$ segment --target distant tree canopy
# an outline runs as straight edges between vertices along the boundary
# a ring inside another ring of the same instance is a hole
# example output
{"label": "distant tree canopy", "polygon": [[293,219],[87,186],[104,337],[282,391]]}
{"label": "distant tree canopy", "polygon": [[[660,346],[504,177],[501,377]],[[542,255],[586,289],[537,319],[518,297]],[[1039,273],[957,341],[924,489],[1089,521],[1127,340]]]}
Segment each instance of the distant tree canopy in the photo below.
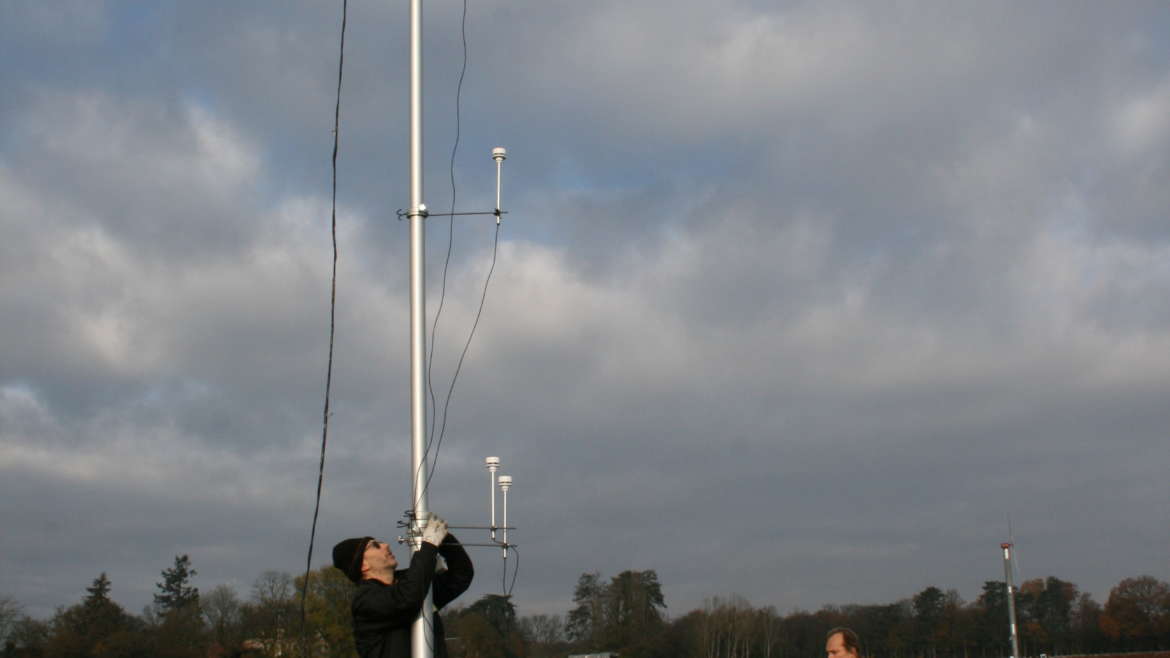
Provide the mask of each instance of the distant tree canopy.
{"label": "distant tree canopy", "polygon": [[[334,658],[350,658],[356,654],[352,632],[351,603],[355,590],[352,584],[341,571],[331,566],[324,566],[312,572],[308,581],[308,591],[305,603],[306,625],[305,633],[316,648],[315,656]],[[299,604],[306,585],[306,578],[302,575],[295,579],[295,605]],[[294,624],[299,626],[300,620],[294,617]]]}
{"label": "distant tree canopy", "polygon": [[1111,590],[1101,621],[1101,626],[1107,636],[1132,650],[1159,649],[1165,647],[1170,630],[1170,584],[1158,580],[1150,576],[1142,576],[1123,580]]}

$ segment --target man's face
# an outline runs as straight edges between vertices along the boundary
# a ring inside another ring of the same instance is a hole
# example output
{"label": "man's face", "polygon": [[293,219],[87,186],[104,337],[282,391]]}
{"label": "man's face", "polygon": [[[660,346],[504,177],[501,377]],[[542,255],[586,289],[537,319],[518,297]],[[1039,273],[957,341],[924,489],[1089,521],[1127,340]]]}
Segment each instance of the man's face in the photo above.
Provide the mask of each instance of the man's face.
{"label": "man's face", "polygon": [[826,645],[826,654],[827,658],[858,658],[856,652],[846,648],[843,634],[839,633],[835,633],[828,638]]}
{"label": "man's face", "polygon": [[367,545],[363,557],[363,570],[378,571],[385,569],[394,570],[398,564],[390,548],[389,544],[378,540],[371,540]]}

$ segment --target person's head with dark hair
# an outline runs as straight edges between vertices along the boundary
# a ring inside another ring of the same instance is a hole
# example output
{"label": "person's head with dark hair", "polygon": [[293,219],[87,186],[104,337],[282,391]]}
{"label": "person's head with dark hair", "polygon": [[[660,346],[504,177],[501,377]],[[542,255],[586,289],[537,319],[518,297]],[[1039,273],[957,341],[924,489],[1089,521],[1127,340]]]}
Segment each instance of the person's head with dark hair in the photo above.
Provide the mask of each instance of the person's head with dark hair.
{"label": "person's head with dark hair", "polygon": [[859,637],[856,632],[846,627],[837,627],[830,630],[826,635],[826,658],[860,658],[861,654]]}
{"label": "person's head with dark hair", "polygon": [[345,539],[333,547],[333,565],[344,573],[349,580],[356,584],[365,579],[372,578],[391,585],[394,581],[394,570],[398,565],[388,543],[367,537]]}

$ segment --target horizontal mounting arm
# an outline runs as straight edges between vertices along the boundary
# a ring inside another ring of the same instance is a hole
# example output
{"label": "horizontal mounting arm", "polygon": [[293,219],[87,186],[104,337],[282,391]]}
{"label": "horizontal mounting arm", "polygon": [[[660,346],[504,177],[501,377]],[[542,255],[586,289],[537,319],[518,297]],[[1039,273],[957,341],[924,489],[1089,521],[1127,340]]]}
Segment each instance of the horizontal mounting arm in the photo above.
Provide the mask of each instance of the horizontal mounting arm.
{"label": "horizontal mounting arm", "polygon": [[[499,216],[504,214],[508,214],[508,211],[494,211],[473,212],[471,211],[460,212],[438,213],[433,213],[429,211],[423,211],[417,214],[423,217],[458,216],[467,216],[482,215]],[[396,212],[397,217],[400,221],[410,215],[409,211],[399,208]]]}

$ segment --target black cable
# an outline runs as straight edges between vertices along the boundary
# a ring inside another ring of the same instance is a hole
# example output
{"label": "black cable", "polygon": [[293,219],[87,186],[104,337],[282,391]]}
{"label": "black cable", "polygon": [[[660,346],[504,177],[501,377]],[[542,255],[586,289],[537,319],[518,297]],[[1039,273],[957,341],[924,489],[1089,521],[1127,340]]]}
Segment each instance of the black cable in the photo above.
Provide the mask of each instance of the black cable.
{"label": "black cable", "polygon": [[500,225],[496,224],[493,243],[491,265],[485,280],[480,302],[474,322],[457,364],[447,395],[440,424],[439,436],[435,445],[435,458],[428,475],[426,488],[428,488],[437,468],[437,457],[445,434],[450,403],[457,379],[482,315],[488,290],[497,259]]}
{"label": "black cable", "polygon": [[316,498],[310,537],[301,601],[301,616],[302,638],[306,643],[305,650],[307,656],[306,613],[306,606],[310,577],[315,534],[320,509],[330,411],[331,387],[335,330],[337,263],[338,259],[336,206],[337,194],[337,159],[339,147],[339,129],[340,107],[344,58],[344,46],[347,21],[347,0],[342,0],[342,17],[340,41],[337,90],[333,133],[334,139],[332,153],[332,207],[331,211],[332,263],[329,345],[324,400],[322,436]]}
{"label": "black cable", "polygon": [[[510,597],[514,588],[518,574],[519,564],[519,553],[517,548],[513,545],[510,545],[506,548],[510,548],[516,556],[516,563],[513,569],[513,576],[511,586],[506,589],[506,595]],[[505,567],[504,578],[506,581],[506,569]]]}
{"label": "black cable", "polygon": [[463,58],[461,71],[458,79],[455,106],[456,119],[455,138],[449,162],[449,177],[451,188],[451,197],[449,223],[448,245],[443,270],[439,305],[433,321],[430,339],[431,341],[427,372],[427,382],[432,412],[428,429],[428,436],[434,425],[435,398],[432,383],[433,356],[438,323],[444,306],[448,270],[453,248],[453,229],[457,192],[454,169],[458,150],[461,139],[461,91],[467,67],[468,57],[466,30],[467,0],[464,0],[461,30],[463,49]]}
{"label": "black cable", "polygon": [[[430,416],[428,420],[427,434],[428,440],[424,448],[423,459],[420,463],[420,468],[430,455],[432,442],[428,439],[433,435],[435,424],[437,406],[434,393],[432,375],[437,328],[444,306],[448,271],[453,249],[453,236],[454,216],[457,194],[457,189],[454,171],[457,153],[461,139],[461,95],[468,62],[468,49],[466,29],[468,2],[464,0],[461,23],[461,33],[463,56],[461,71],[458,79],[455,106],[456,115],[455,138],[449,162],[449,177],[451,188],[451,197],[449,223],[448,245],[441,280],[440,300],[432,325],[429,354],[427,366],[427,387],[430,400]],[[428,490],[434,471],[433,465],[427,478],[427,482],[420,495],[425,495]],[[435,446],[434,461],[437,461],[441,440]],[[458,373],[458,369],[452,383],[452,388]],[[416,510],[419,501],[413,503]]]}

